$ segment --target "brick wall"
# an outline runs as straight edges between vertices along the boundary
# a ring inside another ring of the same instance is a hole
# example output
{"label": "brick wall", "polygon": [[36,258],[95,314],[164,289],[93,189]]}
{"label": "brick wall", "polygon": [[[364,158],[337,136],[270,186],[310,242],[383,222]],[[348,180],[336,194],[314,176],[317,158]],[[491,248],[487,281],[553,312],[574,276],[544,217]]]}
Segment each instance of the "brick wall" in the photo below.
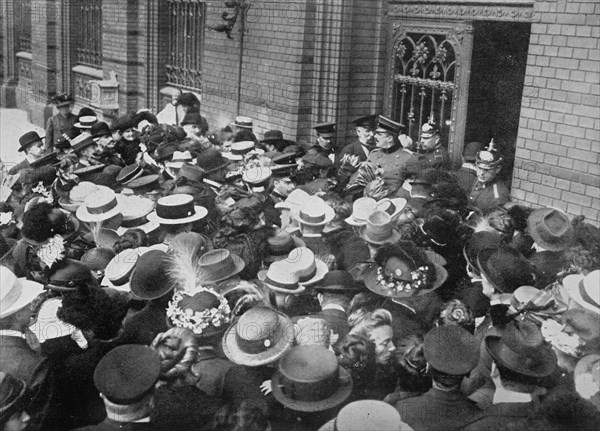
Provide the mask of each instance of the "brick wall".
{"label": "brick wall", "polygon": [[600,54],[598,43],[600,35],[600,4],[594,0],[560,1],[536,1],[534,22],[532,27],[512,185],[513,199],[537,206],[551,206],[559,208],[573,216],[583,214],[590,221],[598,225],[600,218]]}

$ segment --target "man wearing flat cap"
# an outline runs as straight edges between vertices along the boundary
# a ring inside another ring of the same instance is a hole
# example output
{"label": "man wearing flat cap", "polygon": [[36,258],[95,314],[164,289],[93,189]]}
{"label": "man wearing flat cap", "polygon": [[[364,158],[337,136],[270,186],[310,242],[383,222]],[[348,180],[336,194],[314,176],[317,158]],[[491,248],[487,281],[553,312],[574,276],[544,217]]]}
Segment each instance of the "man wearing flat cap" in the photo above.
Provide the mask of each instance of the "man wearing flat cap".
{"label": "man wearing flat cap", "polygon": [[510,193],[504,183],[500,180],[499,175],[502,168],[502,163],[503,159],[500,153],[495,147],[493,139],[487,148],[477,153],[476,160],[477,180],[470,189],[468,197],[470,204],[478,208],[485,213],[497,207],[506,204],[510,199]]}
{"label": "man wearing flat cap", "polygon": [[429,167],[440,169],[450,169],[450,158],[446,148],[443,147],[441,140],[441,136],[439,126],[434,121],[433,117],[430,117],[429,121],[422,126],[421,131],[420,140],[417,151],[427,162]]}
{"label": "man wearing flat cap", "polygon": [[416,431],[437,431],[458,430],[474,420],[482,412],[479,408],[460,392],[461,381],[477,364],[479,360],[479,345],[471,333],[458,326],[438,326],[433,329],[424,337],[424,354],[429,372],[432,378],[432,388],[421,396],[401,400],[396,407],[404,421]]}
{"label": "man wearing flat cap", "polygon": [[374,133],[377,123],[378,115],[369,115],[358,118],[353,121],[355,128],[357,137],[354,141],[343,148],[336,158],[336,165],[340,164],[342,159],[345,155],[352,156],[356,156],[360,162],[366,161],[375,144]]}
{"label": "man wearing flat cap", "polygon": [[395,191],[402,185],[406,177],[406,166],[411,157],[409,153],[404,150],[398,138],[400,132],[404,129],[404,125],[383,116],[379,115],[377,119],[377,124],[375,132],[376,148],[369,154],[368,161],[380,167],[383,171],[382,177],[386,184],[390,185]]}

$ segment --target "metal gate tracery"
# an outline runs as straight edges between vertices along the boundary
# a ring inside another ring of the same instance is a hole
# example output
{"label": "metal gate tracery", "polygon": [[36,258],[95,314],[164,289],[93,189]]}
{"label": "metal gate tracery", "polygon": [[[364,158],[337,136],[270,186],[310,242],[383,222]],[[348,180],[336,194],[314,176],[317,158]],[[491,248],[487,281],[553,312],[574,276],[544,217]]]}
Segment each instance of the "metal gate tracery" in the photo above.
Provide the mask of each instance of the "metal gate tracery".
{"label": "metal gate tracery", "polygon": [[443,138],[454,161],[459,162],[462,150],[468,93],[468,83],[472,41],[472,26],[467,23],[427,23],[404,20],[400,22],[392,22],[393,34],[390,42],[388,58],[390,58],[386,91],[386,111],[393,119],[407,125],[407,133],[415,142],[419,139],[421,126],[431,118],[440,126]]}

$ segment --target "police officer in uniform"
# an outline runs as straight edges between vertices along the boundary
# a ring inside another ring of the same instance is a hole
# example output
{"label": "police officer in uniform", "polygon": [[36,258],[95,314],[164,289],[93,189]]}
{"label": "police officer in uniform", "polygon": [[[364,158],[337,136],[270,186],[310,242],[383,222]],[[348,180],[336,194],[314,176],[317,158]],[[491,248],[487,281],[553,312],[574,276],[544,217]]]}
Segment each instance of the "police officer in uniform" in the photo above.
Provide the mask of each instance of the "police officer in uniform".
{"label": "police officer in uniform", "polygon": [[501,164],[503,160],[492,139],[487,149],[478,152],[476,158],[477,180],[472,187],[469,193],[469,203],[478,208],[485,213],[499,206],[504,204],[510,200],[510,195],[508,189],[498,176],[502,168]]}
{"label": "police officer in uniform", "polygon": [[362,162],[366,161],[375,144],[374,133],[377,123],[378,115],[370,115],[358,118],[353,121],[354,125],[355,125],[357,138],[351,143],[345,146],[338,155],[336,159],[336,165],[340,164],[342,158],[346,155],[353,156],[357,156],[359,161]]}
{"label": "police officer in uniform", "polygon": [[376,148],[371,151],[367,160],[382,168],[383,172],[382,177],[386,184],[390,185],[395,192],[402,184],[406,177],[406,168],[407,162],[411,159],[411,155],[404,150],[398,139],[398,135],[405,126],[381,115],[378,118],[378,123],[375,132]]}
{"label": "police officer in uniform", "polygon": [[420,160],[426,160],[428,164],[427,167],[439,169],[450,169],[450,158],[448,152],[442,145],[440,131],[438,126],[434,121],[433,117],[430,117],[429,121],[422,126],[420,140],[417,153],[423,156]]}
{"label": "police officer in uniform", "polygon": [[47,149],[53,150],[61,136],[65,133],[69,134],[74,130],[74,126],[78,121],[78,116],[72,113],[71,111],[74,101],[71,95],[61,94],[54,97],[52,101],[56,106],[58,110],[58,113],[48,119],[46,127],[46,140],[45,144]]}
{"label": "police officer in uniform", "polygon": [[329,158],[333,164],[335,160],[335,145],[336,123],[319,123],[314,128],[317,133],[317,143],[307,150],[307,154],[321,154]]}

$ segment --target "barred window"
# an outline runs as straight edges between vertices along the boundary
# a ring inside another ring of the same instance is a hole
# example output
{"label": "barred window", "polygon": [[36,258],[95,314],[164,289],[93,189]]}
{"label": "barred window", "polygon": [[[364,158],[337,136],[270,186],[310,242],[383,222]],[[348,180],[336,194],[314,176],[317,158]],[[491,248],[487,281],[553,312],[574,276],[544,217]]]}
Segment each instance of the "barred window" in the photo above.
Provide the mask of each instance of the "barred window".
{"label": "barred window", "polygon": [[202,52],[203,48],[206,4],[199,0],[168,0],[169,10],[169,59],[166,67],[167,81],[169,85],[200,92],[201,88]]}
{"label": "barred window", "polygon": [[31,24],[32,19],[31,14],[31,0],[22,0],[14,2],[15,12],[14,16],[15,18],[15,27],[18,32],[18,40],[16,40],[16,45],[17,51],[31,52],[31,33],[32,29]]}
{"label": "barred window", "polygon": [[75,9],[75,24],[77,27],[77,63],[83,65],[95,67],[101,66],[102,60],[102,17],[101,0],[76,0]]}

